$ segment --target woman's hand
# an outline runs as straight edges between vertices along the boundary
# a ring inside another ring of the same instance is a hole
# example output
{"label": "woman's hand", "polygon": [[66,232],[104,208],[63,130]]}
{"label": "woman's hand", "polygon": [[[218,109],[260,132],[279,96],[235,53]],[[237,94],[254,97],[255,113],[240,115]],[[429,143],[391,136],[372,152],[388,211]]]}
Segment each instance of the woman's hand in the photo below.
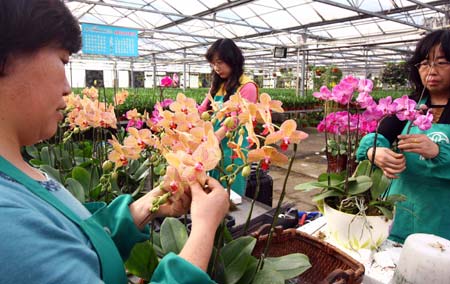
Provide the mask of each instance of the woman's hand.
{"label": "woman's hand", "polygon": [[138,228],[142,230],[150,221],[157,217],[175,216],[179,216],[187,213],[191,202],[190,191],[185,191],[180,197],[176,199],[173,197],[168,198],[167,202],[161,205],[160,206],[157,212],[152,214],[150,211],[154,200],[158,197],[166,193],[167,192],[157,187],[134,202],[129,205],[130,211],[133,217],[134,221]]}
{"label": "woman's hand", "polygon": [[210,231],[214,231],[225,216],[229,208],[229,198],[227,193],[219,182],[213,178],[208,177],[206,184],[208,188],[203,189],[199,183],[194,183],[190,185],[192,198],[191,209],[192,227],[194,231],[198,228]]}
{"label": "woman's hand", "polygon": [[[375,154],[375,159],[374,161],[375,165],[382,169],[385,176],[389,178],[394,179],[398,178],[398,175],[406,169],[406,161],[404,155],[397,153],[393,151],[388,148],[382,147],[377,147]],[[369,160],[372,160],[373,148],[370,148],[367,152],[367,156]]]}
{"label": "woman's hand", "polygon": [[411,152],[416,153],[422,156],[427,159],[435,158],[439,153],[439,146],[430,139],[427,135],[423,134],[410,134],[406,135],[398,135],[399,142],[398,143],[398,148],[406,152]]}
{"label": "woman's hand", "polygon": [[207,183],[207,189],[205,189],[198,183],[194,183],[190,185],[192,197],[191,209],[192,227],[191,233],[185,245],[179,255],[181,257],[193,264],[197,266],[204,271],[206,271],[213,247],[214,237],[218,226],[228,211],[229,205],[229,198],[227,193],[218,181],[212,178],[208,178]]}

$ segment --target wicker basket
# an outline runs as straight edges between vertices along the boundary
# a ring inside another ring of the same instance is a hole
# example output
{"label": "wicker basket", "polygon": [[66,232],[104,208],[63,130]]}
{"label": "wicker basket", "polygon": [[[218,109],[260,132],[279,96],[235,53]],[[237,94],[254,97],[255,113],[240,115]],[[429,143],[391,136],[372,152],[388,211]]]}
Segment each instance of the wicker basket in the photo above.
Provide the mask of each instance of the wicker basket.
{"label": "wicker basket", "polygon": [[[293,253],[302,253],[308,256],[312,267],[296,278],[297,283],[308,284],[357,284],[362,283],[365,269],[363,265],[335,247],[327,243],[305,233],[292,229],[283,230],[280,226],[279,228],[275,228],[275,232],[272,239],[268,255],[274,257],[281,256]],[[268,227],[264,226],[252,235],[258,239],[253,252],[254,257],[259,257],[264,250],[268,235],[261,235],[261,232]]]}

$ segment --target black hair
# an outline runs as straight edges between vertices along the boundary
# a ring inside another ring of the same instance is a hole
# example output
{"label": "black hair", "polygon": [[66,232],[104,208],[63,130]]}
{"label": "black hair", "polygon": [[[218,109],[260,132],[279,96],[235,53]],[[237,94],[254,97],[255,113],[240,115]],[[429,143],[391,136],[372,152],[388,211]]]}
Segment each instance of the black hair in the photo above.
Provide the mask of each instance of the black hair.
{"label": "black hair", "polygon": [[220,39],[216,41],[209,47],[205,56],[209,63],[213,63],[214,56],[217,56],[217,58],[226,63],[231,69],[230,76],[226,79],[222,79],[213,69],[211,75],[212,79],[211,94],[214,97],[219,90],[222,83],[226,83],[226,93],[224,96],[224,101],[228,100],[230,96],[234,94],[239,86],[239,79],[243,73],[244,59],[242,52],[232,39]]}
{"label": "black hair", "polygon": [[[442,29],[431,32],[424,37],[417,43],[416,48],[412,57],[408,60],[409,76],[409,80],[414,90],[412,95],[417,99],[420,95],[424,87],[422,83],[418,69],[414,65],[428,58],[430,51],[431,53],[432,48],[440,44],[446,59],[450,61],[450,29]],[[429,93],[427,89],[425,89],[424,95],[429,97]]]}
{"label": "black hair", "polygon": [[62,0],[0,0],[0,76],[5,75],[5,68],[9,57],[20,53],[31,54],[46,46],[54,45],[63,48],[71,53],[75,53],[79,51],[81,47],[81,33],[79,24],[77,20],[72,14]]}

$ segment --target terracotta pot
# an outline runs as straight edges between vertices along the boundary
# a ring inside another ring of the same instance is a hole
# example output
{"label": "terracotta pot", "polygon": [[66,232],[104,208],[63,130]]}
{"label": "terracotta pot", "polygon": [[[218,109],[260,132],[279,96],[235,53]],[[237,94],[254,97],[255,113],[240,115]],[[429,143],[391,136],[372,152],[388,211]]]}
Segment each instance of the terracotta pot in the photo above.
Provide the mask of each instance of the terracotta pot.
{"label": "terracotta pot", "polygon": [[329,236],[338,244],[348,249],[376,249],[388,238],[393,220],[389,220],[384,216],[362,216],[345,213],[337,210],[331,207],[324,201],[324,214],[327,221],[327,228]]}

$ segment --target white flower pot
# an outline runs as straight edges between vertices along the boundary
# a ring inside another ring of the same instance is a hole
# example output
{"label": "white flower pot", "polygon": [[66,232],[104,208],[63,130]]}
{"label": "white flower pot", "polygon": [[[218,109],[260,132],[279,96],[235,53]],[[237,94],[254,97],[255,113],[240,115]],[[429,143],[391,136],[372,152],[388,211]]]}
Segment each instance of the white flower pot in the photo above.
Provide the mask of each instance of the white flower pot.
{"label": "white flower pot", "polygon": [[361,216],[344,213],[329,206],[324,201],[324,212],[327,222],[328,235],[338,244],[348,249],[352,249],[356,250],[361,249],[376,249],[386,240],[389,234],[392,221],[383,216]]}

